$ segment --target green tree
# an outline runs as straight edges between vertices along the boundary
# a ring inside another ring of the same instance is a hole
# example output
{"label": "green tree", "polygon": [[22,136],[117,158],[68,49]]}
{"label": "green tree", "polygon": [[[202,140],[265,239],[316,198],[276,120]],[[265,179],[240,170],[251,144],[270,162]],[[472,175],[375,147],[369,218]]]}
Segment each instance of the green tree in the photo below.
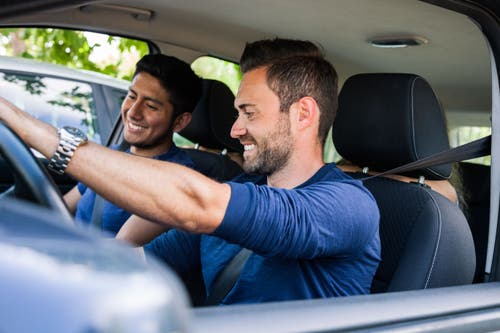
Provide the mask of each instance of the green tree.
{"label": "green tree", "polygon": [[84,32],[80,31],[46,28],[11,28],[0,30],[2,44],[8,55],[34,59],[51,63],[58,64],[73,68],[84,69],[99,72],[123,79],[131,79],[135,63],[134,61],[124,67],[123,64],[128,64],[124,56],[132,51],[140,57],[149,52],[147,43],[140,41],[117,37],[109,36],[107,40],[107,45],[117,48],[123,56],[118,59],[109,59],[109,61],[98,64],[90,60],[93,52],[102,45],[98,44],[91,44]]}
{"label": "green tree", "polygon": [[207,79],[211,79],[221,81],[225,83],[231,90],[236,95],[242,76],[242,74],[239,68],[239,65],[231,62],[216,58],[208,56],[204,56],[197,59],[193,62],[191,66],[194,72],[201,77]]}

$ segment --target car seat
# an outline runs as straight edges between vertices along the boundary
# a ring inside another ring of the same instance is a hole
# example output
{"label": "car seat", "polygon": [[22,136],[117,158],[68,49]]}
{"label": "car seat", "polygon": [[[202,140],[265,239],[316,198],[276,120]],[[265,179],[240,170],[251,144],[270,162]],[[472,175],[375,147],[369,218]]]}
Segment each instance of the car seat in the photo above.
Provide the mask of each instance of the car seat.
{"label": "car seat", "polygon": [[[236,115],[236,111],[234,107],[234,93],[223,83],[215,80],[203,79],[202,94],[199,102],[192,114],[192,120],[179,134],[196,144],[194,148],[180,148],[186,151],[195,163],[197,170],[207,176],[220,181],[228,181],[243,172],[242,168],[228,156],[225,152],[243,152],[243,147],[239,141],[230,137],[230,131]],[[183,281],[189,293],[193,306],[201,306],[205,304],[206,295],[202,273],[193,271],[188,277],[184,277]],[[221,153],[217,153],[201,150],[200,147],[221,151]]]}
{"label": "car seat", "polygon": [[[242,168],[227,155],[228,151],[242,153],[243,147],[239,141],[230,137],[230,131],[236,115],[236,111],[234,107],[234,96],[232,92],[225,84],[218,81],[205,79],[203,82],[202,96],[193,113],[191,122],[179,134],[188,139],[196,144],[195,148],[183,148],[190,156],[196,164],[198,171],[214,179],[221,181],[230,180],[242,172]],[[200,146],[210,149],[222,151],[217,153],[201,150]]]}
{"label": "car seat", "polygon": [[[368,174],[358,173],[352,175],[360,178],[375,197],[381,213],[380,228],[382,259],[373,281],[372,292],[400,291],[466,284],[472,283],[476,262],[473,239],[466,218],[457,206],[424,184],[424,179],[445,180],[451,176],[451,164],[444,164],[404,174],[416,178],[420,182],[408,183],[384,177],[368,178]],[[449,148],[445,118],[437,98],[429,84],[421,77],[411,74],[360,74],[347,79],[339,96],[339,109],[333,127],[332,135],[335,146],[340,155],[353,164],[374,172],[383,172],[414,161]]]}

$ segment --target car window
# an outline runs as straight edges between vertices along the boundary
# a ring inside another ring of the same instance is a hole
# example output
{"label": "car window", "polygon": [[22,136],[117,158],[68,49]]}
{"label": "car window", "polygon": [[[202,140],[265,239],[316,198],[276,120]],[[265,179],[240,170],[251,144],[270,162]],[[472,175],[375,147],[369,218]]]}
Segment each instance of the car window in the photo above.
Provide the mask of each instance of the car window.
{"label": "car window", "polygon": [[[451,147],[456,147],[490,135],[491,135],[491,127],[485,126],[458,126],[449,130],[449,138]],[[491,156],[482,157],[473,159],[466,161],[472,163],[486,165],[491,165]]]}
{"label": "car window", "polygon": [[333,162],[337,162],[342,159],[341,155],[337,152],[334,145],[332,140],[330,139],[332,136],[332,130],[331,127],[328,133],[327,139],[325,142],[323,154],[323,159],[326,163]]}
{"label": "car window", "polygon": [[105,145],[119,114],[122,101],[127,92],[136,62],[149,51],[148,43],[142,41],[89,32],[63,29],[41,28],[0,28],[0,95],[6,98],[37,117],[57,127],[68,125],[77,127],[86,132],[90,140]]}
{"label": "car window", "polygon": [[0,95],[7,98],[23,110],[25,110],[37,118],[57,127],[68,125],[77,127],[85,131],[88,135],[90,140],[101,144],[101,139],[98,128],[98,123],[96,116],[94,100],[91,86],[86,83],[56,78],[38,76],[30,74],[10,73],[4,72],[0,74]]}

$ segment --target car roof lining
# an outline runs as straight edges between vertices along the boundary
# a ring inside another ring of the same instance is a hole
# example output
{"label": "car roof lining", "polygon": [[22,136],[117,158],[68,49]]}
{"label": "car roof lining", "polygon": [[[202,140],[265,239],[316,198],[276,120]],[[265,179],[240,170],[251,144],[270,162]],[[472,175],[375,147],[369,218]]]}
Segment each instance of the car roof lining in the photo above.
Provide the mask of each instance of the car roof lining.
{"label": "car roof lining", "polygon": [[[79,1],[60,9],[52,9],[15,17],[16,24],[29,24],[54,25],[83,29],[90,25],[96,30],[110,33],[147,39],[158,45],[161,51],[191,61],[198,55],[206,54],[237,61],[246,41],[278,36],[308,39],[312,38],[322,46],[328,59],[333,62],[338,72],[341,83],[353,74],[367,72],[408,72],[418,74],[427,79],[435,89],[448,113],[453,112],[478,114],[483,120],[488,118],[491,105],[490,73],[488,49],[481,33],[474,23],[463,15],[416,0],[381,0],[366,2],[362,7],[349,0],[336,0],[334,12],[328,0],[314,2],[314,9],[309,3],[281,0],[270,3],[263,0],[251,3],[240,1],[214,0],[210,7],[225,7],[224,11],[213,12],[199,1],[172,0],[167,2],[159,0],[144,1],[141,10],[149,10],[152,14],[150,20],[138,20],[127,11],[113,10],[98,5],[116,5],[116,1],[100,1],[91,3],[93,11],[82,10]],[[378,49],[366,43],[369,38],[390,35],[421,35],[430,41],[426,45],[395,50]],[[124,0],[118,4],[127,8],[137,8],[136,1]],[[250,6],[260,8],[257,15],[247,15]],[[451,127],[460,117],[451,117],[450,122]],[[7,18],[2,21],[2,25],[8,25],[12,19]],[[449,38],[450,34],[459,35],[460,39]],[[296,15],[301,11],[305,15]]]}

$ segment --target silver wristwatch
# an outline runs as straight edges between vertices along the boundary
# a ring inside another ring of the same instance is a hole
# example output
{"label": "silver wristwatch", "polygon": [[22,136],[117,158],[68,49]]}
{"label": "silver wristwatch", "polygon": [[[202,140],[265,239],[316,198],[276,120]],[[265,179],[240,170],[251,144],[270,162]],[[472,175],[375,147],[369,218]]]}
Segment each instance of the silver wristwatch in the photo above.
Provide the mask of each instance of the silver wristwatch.
{"label": "silver wristwatch", "polygon": [[58,174],[64,174],[65,170],[67,167],[77,147],[88,142],[88,138],[84,132],[77,128],[68,126],[64,126],[58,130],[59,140],[59,144],[57,149],[53,155],[50,159],[48,166],[49,169]]}

